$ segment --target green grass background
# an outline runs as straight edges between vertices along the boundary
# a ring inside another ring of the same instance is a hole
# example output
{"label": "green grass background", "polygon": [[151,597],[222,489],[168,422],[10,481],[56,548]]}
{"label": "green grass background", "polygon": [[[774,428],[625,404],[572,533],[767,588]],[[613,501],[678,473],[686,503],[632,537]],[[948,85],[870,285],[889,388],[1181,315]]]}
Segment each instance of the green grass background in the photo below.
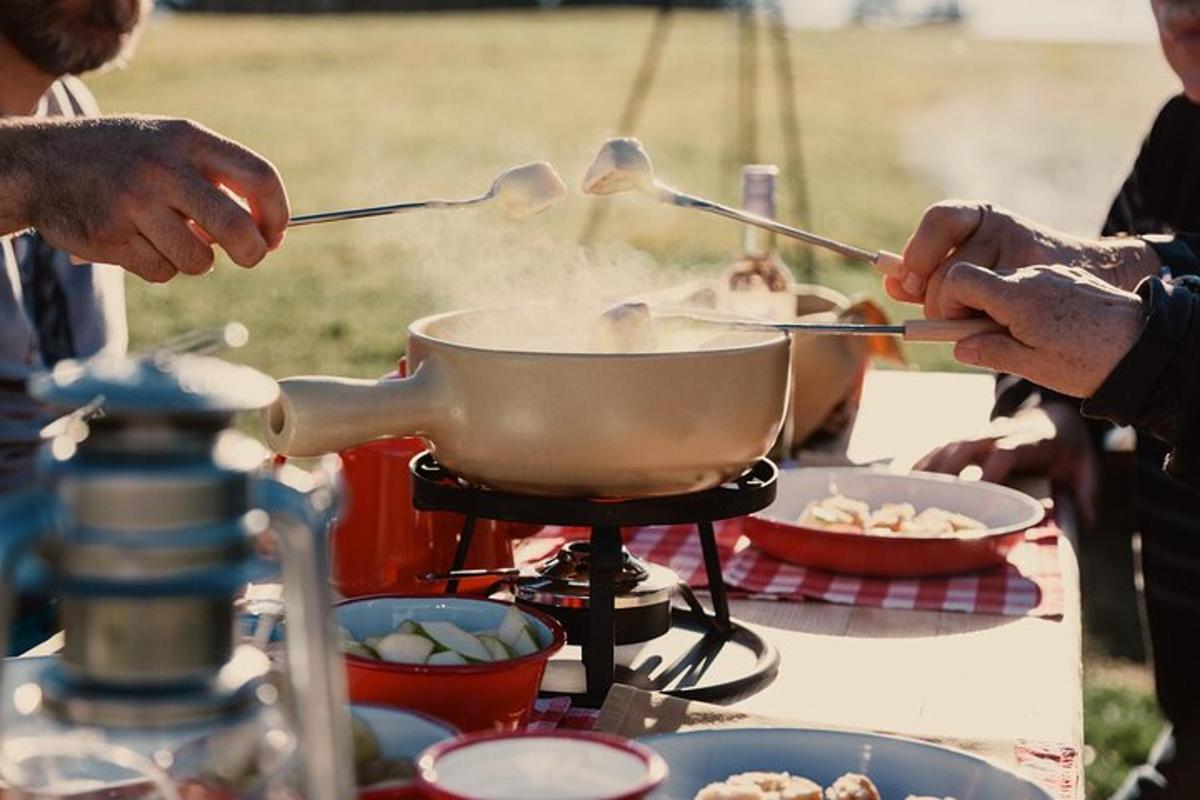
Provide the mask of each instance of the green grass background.
{"label": "green grass background", "polygon": [[[649,31],[649,12],[608,10],[299,18],[156,16],[131,67],[90,80],[105,110],[190,116],[255,148],[280,166],[296,212],[437,196],[467,196],[484,189],[499,170],[518,162],[549,159],[574,186],[600,143],[613,129]],[[221,260],[213,274],[155,286],[129,281],[129,311],[135,347],[206,324],[235,319],[249,324],[253,341],[238,357],[276,376],[308,371],[370,377],[388,370],[403,350],[405,325],[419,315],[461,306],[535,298],[610,298],[717,270],[735,247],[741,232],[730,223],[630,198],[616,200],[595,247],[577,244],[589,201],[575,193],[561,208],[516,224],[490,210],[420,215],[293,230],[280,250],[251,272]],[[802,33],[791,36],[812,217],[816,230],[867,247],[900,248],[923,208],[946,194],[946,187],[906,157],[913,125],[956,98],[974,98],[974,113],[940,118],[939,139],[1008,136],[1018,145],[1036,137],[1006,115],[1005,96],[1034,91],[1035,114],[1061,137],[1046,152],[1071,153],[1090,143],[1116,142],[1129,153],[1171,83],[1154,46],[1016,44],[969,40],[956,28]],[[639,129],[662,175],[682,188],[726,201],[737,200],[734,18],[722,13],[678,12],[661,70]],[[1102,797],[1146,748],[1158,725],[1144,670],[1093,658],[1088,671],[1089,797]],[[761,161],[783,161],[767,47],[762,47]],[[846,291],[882,294],[871,271],[820,253],[817,279]],[[945,348],[914,350],[924,367],[951,366]],[[1095,165],[1115,179],[1129,162]],[[888,305],[897,317],[914,312]]]}

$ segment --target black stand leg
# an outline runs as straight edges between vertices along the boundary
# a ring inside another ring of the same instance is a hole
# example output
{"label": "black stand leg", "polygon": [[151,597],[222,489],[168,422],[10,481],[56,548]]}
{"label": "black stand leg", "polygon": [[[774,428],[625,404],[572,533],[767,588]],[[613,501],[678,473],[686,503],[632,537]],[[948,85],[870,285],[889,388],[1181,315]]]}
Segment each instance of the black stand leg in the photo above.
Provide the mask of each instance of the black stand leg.
{"label": "black stand leg", "polygon": [[[475,530],[476,520],[475,516],[465,516],[450,571],[458,572],[464,568],[466,560]],[[457,593],[459,585],[459,578],[452,578],[447,583],[446,594],[453,595]]]}
{"label": "black stand leg", "polygon": [[700,538],[714,613],[716,627],[722,632],[728,632],[731,628],[728,601],[712,522],[699,522],[697,526]]}
{"label": "black stand leg", "polygon": [[587,684],[586,696],[590,702],[602,703],[614,680],[615,670],[615,579],[622,562],[622,544],[620,527],[597,527],[592,530],[590,547],[591,551],[591,568],[589,598],[588,629],[583,651]]}

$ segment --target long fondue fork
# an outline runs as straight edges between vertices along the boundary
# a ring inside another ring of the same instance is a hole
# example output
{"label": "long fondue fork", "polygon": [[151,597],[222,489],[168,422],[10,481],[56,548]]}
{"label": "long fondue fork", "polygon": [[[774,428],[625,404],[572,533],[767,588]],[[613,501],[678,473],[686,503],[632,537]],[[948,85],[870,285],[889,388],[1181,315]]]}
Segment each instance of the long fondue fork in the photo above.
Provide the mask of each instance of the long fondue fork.
{"label": "long fondue fork", "polygon": [[567,187],[548,162],[536,162],[511,168],[497,176],[487,191],[475,197],[455,200],[435,199],[315,213],[293,216],[288,223],[289,228],[334,221],[382,216],[418,210],[464,208],[496,199],[510,216],[521,217],[539,213],[565,197]]}
{"label": "long fondue fork", "polygon": [[455,200],[434,199],[430,200],[398,203],[375,206],[315,213],[293,216],[288,223],[288,227],[297,227],[327,222],[382,216],[418,210],[462,208],[486,202],[495,196],[494,188],[474,198]]}
{"label": "long fondue fork", "polygon": [[779,330],[836,335],[898,335],[907,341],[924,342],[955,342],[977,335],[1000,332],[1005,329],[989,318],[968,318],[968,319],[946,320],[916,319],[893,325],[884,324],[834,323],[760,323],[754,327],[772,327]]}
{"label": "long fondue fork", "polygon": [[[979,317],[963,319],[914,319],[895,324],[784,322],[704,315],[699,313],[668,311],[659,312],[651,310],[650,317],[654,322],[673,320],[741,329],[792,332],[833,335],[897,335],[908,341],[925,342],[954,342],[977,335],[1002,332],[1004,328],[991,319]],[[640,303],[626,303],[605,312],[605,319],[619,325],[621,319],[642,313]]]}
{"label": "long fondue fork", "polygon": [[709,212],[758,227],[832,251],[850,259],[870,263],[886,275],[897,276],[902,261],[901,257],[888,251],[870,251],[709,200],[684,193],[667,185],[656,177],[651,159],[640,141],[632,138],[615,138],[605,142],[584,177],[583,188],[585,193],[603,195],[629,191],[639,191],[667,204]]}
{"label": "long fondue fork", "polygon": [[656,181],[654,194],[663,202],[681,207],[701,210],[748,224],[837,253],[849,259],[869,263],[886,275],[897,276],[902,259],[899,255],[885,250],[870,251],[773,220],[702,198],[684,193]]}

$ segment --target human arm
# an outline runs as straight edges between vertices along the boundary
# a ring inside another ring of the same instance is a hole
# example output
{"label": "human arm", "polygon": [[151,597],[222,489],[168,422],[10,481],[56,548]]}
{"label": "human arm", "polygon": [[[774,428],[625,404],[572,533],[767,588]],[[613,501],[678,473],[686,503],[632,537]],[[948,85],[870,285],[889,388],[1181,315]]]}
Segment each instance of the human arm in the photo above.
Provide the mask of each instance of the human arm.
{"label": "human arm", "polygon": [[954,355],[962,361],[1020,375],[1068,396],[1088,398],[1082,407],[1085,414],[1136,427],[1168,442],[1174,448],[1166,469],[1177,478],[1200,485],[1200,391],[1200,280],[1191,277],[1169,283],[1153,277],[1143,282],[1134,294],[1109,286],[1083,270],[1061,267],[1032,267],[1005,276],[968,264],[956,264],[948,270],[939,299],[941,314],[951,318],[983,313],[1005,326],[1005,332],[972,337],[957,344]]}
{"label": "human arm", "polygon": [[269,162],[240,145],[188,120],[146,117],[103,117],[71,120],[0,120],[0,236],[34,226],[49,243],[82,260],[117,264],[149,281],[162,282],[179,273],[202,274],[212,267],[214,245],[220,245],[239,266],[253,266],[281,242],[290,215],[286,193],[277,171]]}
{"label": "human arm", "polygon": [[1140,238],[1121,236],[1091,240],[1065,234],[1004,209],[985,204],[960,201],[946,201],[930,207],[924,214],[905,247],[899,274],[885,278],[886,291],[899,301],[924,303],[926,316],[936,319],[938,312],[937,296],[947,271],[954,263],[965,262],[996,270],[1011,270],[1033,265],[1052,264],[1078,267],[1119,288],[1132,289],[1144,278],[1158,273],[1163,263],[1156,249]]}
{"label": "human arm", "polygon": [[1100,463],[1087,422],[1080,414],[1078,405],[1052,399],[994,419],[986,435],[977,438],[952,442],[937,448],[916,463],[915,469],[957,475],[970,466],[978,467],[981,480],[1002,483],[1023,475],[1043,475],[1069,491],[1086,525],[1094,519],[1100,482]]}

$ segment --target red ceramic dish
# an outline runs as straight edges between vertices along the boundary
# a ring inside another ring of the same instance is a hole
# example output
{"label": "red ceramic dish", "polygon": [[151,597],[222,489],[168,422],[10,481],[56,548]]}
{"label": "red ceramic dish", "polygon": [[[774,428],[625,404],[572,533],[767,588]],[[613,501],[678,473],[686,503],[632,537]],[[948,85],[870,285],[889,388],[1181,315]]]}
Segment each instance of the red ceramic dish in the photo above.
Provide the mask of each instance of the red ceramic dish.
{"label": "red ceramic dish", "polygon": [[[353,703],[373,703],[415,710],[448,722],[464,731],[515,730],[528,721],[548,659],[565,645],[565,635],[559,623],[541,612],[521,607],[523,612],[543,628],[550,642],[531,654],[503,661],[455,666],[442,666],[382,662],[349,655],[345,657],[349,695]],[[364,625],[375,634],[395,628],[391,621],[407,613],[416,619],[448,619],[457,621],[470,631],[496,628],[510,604],[495,600],[431,595],[379,595],[344,601],[334,607],[340,624],[356,634]],[[440,616],[421,615],[435,609]]]}
{"label": "red ceramic dish", "polygon": [[392,787],[367,788],[358,791],[356,800],[425,800],[425,795],[420,788],[413,784],[405,784],[400,786]]}
{"label": "red ceramic dish", "polygon": [[[445,581],[424,581],[424,575],[450,570],[464,518],[453,513],[416,511],[412,506],[410,460],[429,446],[422,438],[406,437],[369,442],[340,452],[348,497],[347,506],[336,525],[331,540],[331,569],[336,587],[343,596],[351,597],[390,593],[444,593]],[[465,565],[466,569],[511,567],[513,562],[511,538],[525,531],[507,523],[479,519]],[[493,577],[460,580],[459,594],[483,595],[496,583]]]}
{"label": "red ceramic dish", "polygon": [[[1023,539],[1026,530],[1043,522],[1045,510],[1036,500],[1016,490],[993,484],[924,473],[898,475],[860,468],[795,468],[781,471],[777,499],[770,507],[745,519],[743,531],[755,547],[784,562],[835,572],[870,576],[905,577],[969,572],[1003,563],[1011,549]],[[986,524],[986,532],[944,537],[926,537],[902,534],[880,536],[829,531],[797,524],[806,504],[836,493],[864,501],[874,509],[886,502],[911,502],[919,511],[933,506],[966,515]]]}
{"label": "red ceramic dish", "polygon": [[[592,793],[593,800],[641,800],[665,780],[668,770],[666,763],[656,752],[640,744],[609,735],[580,731],[558,731],[540,732],[524,731],[516,734],[494,733],[474,734],[434,745],[424,752],[417,760],[418,786],[430,800],[489,800],[496,797],[517,797],[514,795],[497,793],[484,796],[465,794],[448,789],[439,778],[439,765],[445,764],[447,756],[496,743],[521,741],[572,742],[579,744],[580,748],[609,748],[634,757],[644,766],[641,774],[630,780],[628,785],[613,789],[611,794]],[[540,794],[536,787],[528,786],[519,796],[524,800],[558,800],[560,792],[553,786],[548,786]],[[571,769],[568,765],[556,761],[548,764],[538,774],[547,775],[554,773],[556,768]],[[490,759],[493,755],[480,753],[480,757]]]}

